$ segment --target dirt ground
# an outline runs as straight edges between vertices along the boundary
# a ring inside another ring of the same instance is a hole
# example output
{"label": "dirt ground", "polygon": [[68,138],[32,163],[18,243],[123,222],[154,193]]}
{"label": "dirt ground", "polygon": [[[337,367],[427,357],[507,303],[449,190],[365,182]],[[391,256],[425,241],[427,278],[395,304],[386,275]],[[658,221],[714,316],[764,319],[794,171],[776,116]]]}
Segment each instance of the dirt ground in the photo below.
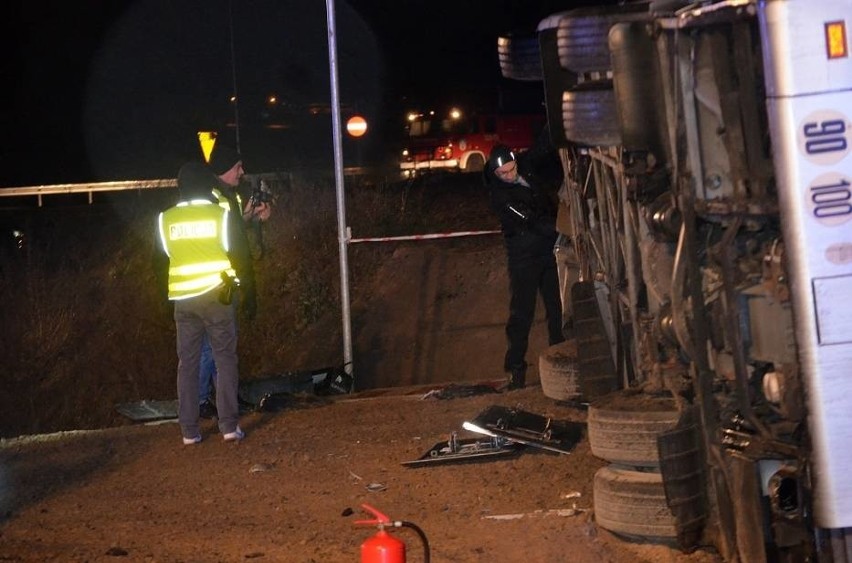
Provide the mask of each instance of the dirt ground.
{"label": "dirt ground", "polygon": [[[224,443],[208,421],[202,444],[182,447],[176,424],[145,425],[5,441],[0,450],[0,504],[4,521],[0,530],[0,561],[104,561],[119,557],[132,561],[237,561],[332,562],[359,561],[359,545],[378,531],[355,522],[372,518],[360,505],[368,503],[393,519],[415,523],[427,537],[432,561],[465,562],[715,562],[720,560],[707,550],[685,554],[669,547],[623,540],[596,526],[592,509],[592,475],[604,463],[592,457],[585,439],[566,455],[525,448],[516,458],[409,468],[401,463],[416,459],[455,430],[463,437],[472,437],[461,426],[489,405],[516,407],[562,420],[583,421],[585,411],[548,400],[534,384],[523,390],[451,399],[422,398],[424,388],[328,401],[313,401],[279,413],[252,413],[241,421],[249,436],[240,444]],[[406,527],[391,532],[407,545],[408,561],[424,561],[424,546],[414,530]]]}
{"label": "dirt ground", "polygon": [[[584,422],[586,411],[546,398],[538,384],[537,356],[546,346],[543,319],[539,318],[531,336],[527,389],[450,399],[422,398],[434,385],[501,380],[508,287],[500,238],[492,235],[462,239],[392,243],[371,251],[353,244],[351,258],[355,263],[367,253],[379,258],[376,268],[354,280],[352,312],[355,375],[359,393],[331,398],[305,397],[278,413],[249,413],[240,422],[249,436],[240,444],[224,444],[211,421],[205,421],[203,443],[182,447],[176,423],[142,425],[115,416],[110,428],[72,432],[68,417],[62,432],[0,440],[0,561],[102,561],[223,562],[251,560],[303,563],[359,561],[359,545],[378,531],[374,526],[358,526],[355,521],[372,518],[360,505],[368,503],[395,520],[412,522],[427,535],[432,562],[718,562],[710,549],[686,554],[669,546],[630,541],[613,535],[594,524],[592,476],[605,463],[592,456],[584,436],[568,455],[526,448],[515,458],[422,467],[403,466],[455,432],[470,439],[462,424],[490,405],[516,407],[564,421]],[[310,325],[295,339],[283,334],[268,305],[254,326],[241,329],[241,342],[260,342],[295,368],[325,366],[340,359],[340,317],[333,315]],[[137,376],[123,397],[135,400],[169,398],[151,394],[172,387],[174,358],[160,359],[174,353],[167,336],[145,340],[166,344],[151,347],[148,382]],[[92,366],[79,383],[90,391],[89,410],[103,409],[108,383],[120,377],[120,370]],[[443,230],[495,228],[478,194],[474,211],[452,200],[439,206],[447,213],[459,213],[468,218]],[[424,548],[414,529],[402,528],[390,532],[407,544],[408,561],[424,561]],[[242,358],[250,368],[247,377],[264,373],[264,363]],[[260,303],[270,302],[268,286]],[[271,277],[261,269],[261,285]],[[78,420],[90,420],[77,408]],[[353,236],[371,235],[361,228]]]}

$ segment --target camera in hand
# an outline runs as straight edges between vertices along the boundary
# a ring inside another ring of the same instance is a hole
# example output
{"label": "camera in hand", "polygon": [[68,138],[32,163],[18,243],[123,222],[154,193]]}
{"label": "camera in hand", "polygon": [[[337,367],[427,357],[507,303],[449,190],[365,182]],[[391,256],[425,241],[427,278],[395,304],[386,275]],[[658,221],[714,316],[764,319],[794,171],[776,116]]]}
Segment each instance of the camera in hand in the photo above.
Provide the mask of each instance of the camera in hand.
{"label": "camera in hand", "polygon": [[264,179],[261,179],[253,191],[250,198],[250,203],[252,208],[257,207],[262,203],[271,204],[273,199],[273,194],[267,183]]}

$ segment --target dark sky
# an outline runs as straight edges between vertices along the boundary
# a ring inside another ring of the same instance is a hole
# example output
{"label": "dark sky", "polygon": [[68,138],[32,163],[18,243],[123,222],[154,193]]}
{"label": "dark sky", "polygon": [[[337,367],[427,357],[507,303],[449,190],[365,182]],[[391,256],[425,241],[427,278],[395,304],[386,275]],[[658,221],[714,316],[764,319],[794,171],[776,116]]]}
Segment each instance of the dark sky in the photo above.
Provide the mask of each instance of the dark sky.
{"label": "dark sky", "polygon": [[[270,161],[292,164],[299,156],[293,147],[323,150],[331,136],[328,116],[306,121],[310,105],[330,103],[325,0],[86,0],[82,2],[18,0],[7,6],[5,37],[20,37],[6,49],[12,55],[4,58],[5,91],[0,122],[3,149],[0,164],[0,187],[57,183],[170,177],[185,159],[199,157],[197,130],[215,130],[230,144],[235,144],[234,107],[229,102],[236,73],[241,147],[248,160],[268,166]],[[388,139],[398,126],[405,107],[452,102],[471,105],[495,99],[498,88],[533,88],[500,78],[495,43],[499,33],[533,27],[544,16],[577,5],[571,0],[467,0],[451,3],[417,0],[335,0],[340,91],[345,110],[363,113],[371,124],[371,141]],[[275,107],[263,104],[269,93],[279,96]],[[269,129],[284,122],[289,129]]]}

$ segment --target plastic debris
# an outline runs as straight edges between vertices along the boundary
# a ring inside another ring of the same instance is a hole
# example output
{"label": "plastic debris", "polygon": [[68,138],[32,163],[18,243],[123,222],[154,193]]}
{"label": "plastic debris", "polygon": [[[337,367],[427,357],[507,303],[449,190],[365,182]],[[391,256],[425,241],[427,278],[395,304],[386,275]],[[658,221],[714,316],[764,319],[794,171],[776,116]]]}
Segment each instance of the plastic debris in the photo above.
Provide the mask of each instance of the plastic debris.
{"label": "plastic debris", "polygon": [[492,515],[483,516],[482,519],[497,520],[515,520],[525,518],[536,518],[552,516],[567,517],[574,516],[585,511],[585,509],[579,509],[575,507],[568,509],[562,509],[536,510],[532,512],[508,514]]}

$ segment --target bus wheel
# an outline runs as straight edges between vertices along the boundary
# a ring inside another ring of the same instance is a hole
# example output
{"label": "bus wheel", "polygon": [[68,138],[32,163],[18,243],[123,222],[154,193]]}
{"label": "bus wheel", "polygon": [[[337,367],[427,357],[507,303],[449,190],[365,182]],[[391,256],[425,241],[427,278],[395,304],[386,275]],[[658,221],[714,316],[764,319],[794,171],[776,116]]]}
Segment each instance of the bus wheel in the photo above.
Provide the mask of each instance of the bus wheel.
{"label": "bus wheel", "polygon": [[595,521],[601,527],[611,532],[631,538],[640,538],[654,541],[669,542],[677,538],[677,529],[674,515],[667,505],[662,476],[659,472],[642,472],[632,470],[613,465],[599,469],[595,475],[593,487]]}
{"label": "bus wheel", "polygon": [[578,144],[590,146],[614,146],[621,143],[621,137],[617,118],[614,93],[611,87],[606,87],[601,83],[602,88],[565,91],[563,95],[563,124],[566,138]]}
{"label": "bus wheel", "polygon": [[580,395],[579,375],[577,357],[577,346],[576,341],[572,339],[551,346],[539,355],[539,376],[543,394],[548,397],[556,400],[567,401],[578,399]]}
{"label": "bus wheel", "polygon": [[502,77],[509,79],[523,81],[541,81],[543,76],[541,63],[539,42],[537,34],[529,34],[513,33],[498,38],[498,56]]}
{"label": "bus wheel", "polygon": [[589,442],[592,454],[599,458],[610,462],[632,467],[659,467],[660,463],[657,441],[659,435],[672,429],[677,425],[679,414],[674,401],[671,397],[656,397],[645,394],[633,395],[617,392],[592,403],[589,408],[587,421]]}

